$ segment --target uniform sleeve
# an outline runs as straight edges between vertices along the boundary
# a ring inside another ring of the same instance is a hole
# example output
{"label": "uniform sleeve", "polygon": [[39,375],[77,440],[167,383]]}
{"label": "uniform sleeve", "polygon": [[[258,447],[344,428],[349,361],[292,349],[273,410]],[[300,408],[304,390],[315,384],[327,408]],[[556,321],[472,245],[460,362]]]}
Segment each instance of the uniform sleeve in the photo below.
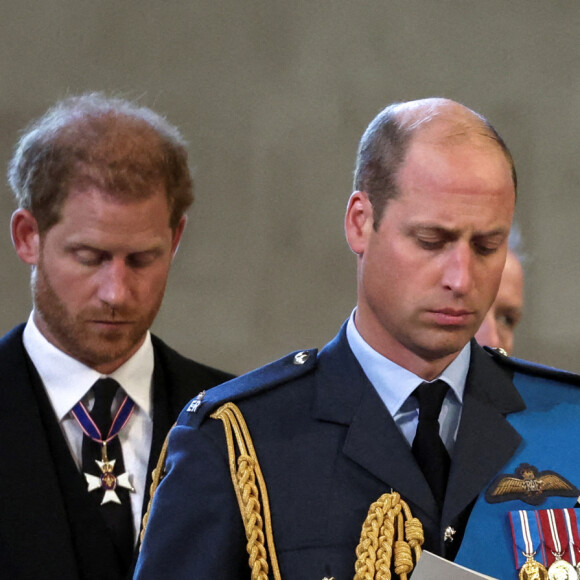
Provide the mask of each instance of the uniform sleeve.
{"label": "uniform sleeve", "polygon": [[247,559],[245,534],[229,470],[225,438],[221,421],[209,420],[200,430],[178,425],[171,431],[166,464],[167,474],[156,491],[134,578],[138,580],[190,580],[194,578],[201,580],[225,580],[250,578],[250,571]]}

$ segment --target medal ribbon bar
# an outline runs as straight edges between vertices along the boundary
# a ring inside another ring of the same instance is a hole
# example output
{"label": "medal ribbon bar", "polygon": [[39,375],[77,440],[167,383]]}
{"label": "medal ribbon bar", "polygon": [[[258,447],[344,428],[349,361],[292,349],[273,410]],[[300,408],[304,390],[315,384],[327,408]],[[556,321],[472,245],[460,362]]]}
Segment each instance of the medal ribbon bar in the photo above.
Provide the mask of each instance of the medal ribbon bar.
{"label": "medal ribbon bar", "polygon": [[549,564],[548,573],[549,580],[554,580],[562,578],[569,580],[578,580],[578,575],[576,570],[569,560],[569,543],[565,517],[562,509],[548,509],[539,511],[540,523],[542,528],[544,540],[546,546],[547,560]]}
{"label": "medal ribbon bar", "polygon": [[548,572],[543,564],[545,561],[545,555],[542,550],[543,546],[540,534],[541,532],[536,512],[533,511],[520,510],[508,512],[509,518],[512,530],[512,536],[514,547],[516,570],[519,570],[519,579],[524,580],[531,578],[536,578],[539,580],[546,580],[548,577]]}
{"label": "medal ribbon bar", "polygon": [[563,510],[566,522],[566,526],[569,544],[570,561],[577,569],[580,564],[578,557],[578,551],[580,551],[580,541],[576,511],[575,509],[567,508]]}
{"label": "medal ribbon bar", "polygon": [[548,510],[538,510],[542,534],[546,548],[546,564],[550,566],[558,559],[567,556],[568,548],[568,536],[566,532],[564,516],[561,510],[546,509]]}

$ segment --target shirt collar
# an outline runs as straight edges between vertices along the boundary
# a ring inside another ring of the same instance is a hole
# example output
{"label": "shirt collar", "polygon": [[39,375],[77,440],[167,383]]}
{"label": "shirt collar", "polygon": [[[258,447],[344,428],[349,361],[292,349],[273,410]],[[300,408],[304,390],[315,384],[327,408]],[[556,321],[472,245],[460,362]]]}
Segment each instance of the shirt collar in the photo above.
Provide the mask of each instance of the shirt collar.
{"label": "shirt collar", "polygon": [[[356,307],[348,320],[346,332],[349,345],[366,375],[381,397],[391,415],[395,415],[401,408],[417,386],[424,381],[419,376],[393,362],[376,351],[362,338],[354,322]],[[444,380],[450,387],[459,402],[462,402],[470,360],[470,343],[468,342],[458,355],[441,374],[438,378]]]}
{"label": "shirt collar", "polygon": [[[85,397],[95,381],[104,375],[78,361],[56,347],[44,337],[34,322],[34,310],[28,319],[23,336],[23,344],[42,380],[59,422],[63,419],[79,401]],[[134,355],[120,367],[108,376],[117,380],[123,389],[144,412],[151,418],[151,391],[154,363],[154,353],[149,330],[144,342]]]}

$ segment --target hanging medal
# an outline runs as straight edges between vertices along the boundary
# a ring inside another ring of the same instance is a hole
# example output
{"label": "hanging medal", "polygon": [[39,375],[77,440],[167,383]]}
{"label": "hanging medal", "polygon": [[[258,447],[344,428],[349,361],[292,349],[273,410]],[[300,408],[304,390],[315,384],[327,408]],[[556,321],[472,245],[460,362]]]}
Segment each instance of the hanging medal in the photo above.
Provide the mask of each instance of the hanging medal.
{"label": "hanging medal", "polygon": [[99,477],[86,473],[84,475],[87,482],[89,492],[100,489],[105,491],[100,505],[111,502],[120,504],[121,500],[115,490],[119,487],[135,491],[130,481],[129,473],[115,475],[114,470],[116,460],[109,460],[107,453],[107,444],[117,436],[129,420],[136,404],[127,395],[114,418],[106,438],[103,437],[98,427],[81,401],[72,409],[72,413],[85,435],[101,445],[101,461],[95,460],[101,472]]}
{"label": "hanging medal", "polygon": [[564,557],[568,552],[568,537],[564,515],[562,509],[548,509],[539,511],[541,526],[545,544],[550,553],[547,553],[549,566],[548,571],[548,576],[549,580],[578,580],[578,575],[576,569]]}
{"label": "hanging medal", "polygon": [[538,560],[542,560],[540,532],[535,512],[529,512],[525,510],[509,511],[509,517],[512,529],[514,544],[514,549],[516,569],[519,569],[519,580],[548,580],[548,571],[541,562],[534,558],[538,555]]}

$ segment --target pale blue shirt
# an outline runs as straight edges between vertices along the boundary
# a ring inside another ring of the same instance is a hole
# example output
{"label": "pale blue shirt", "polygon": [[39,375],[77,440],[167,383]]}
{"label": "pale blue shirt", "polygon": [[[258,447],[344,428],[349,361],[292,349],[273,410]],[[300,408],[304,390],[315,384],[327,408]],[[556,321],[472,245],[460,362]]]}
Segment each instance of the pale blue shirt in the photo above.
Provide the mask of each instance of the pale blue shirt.
{"label": "pale blue shirt", "polygon": [[[118,392],[113,403],[113,409],[115,413],[127,393],[135,403],[135,408],[129,421],[118,435],[122,445],[124,465],[135,491],[130,494],[136,540],[139,534],[153,427],[151,398],[154,363],[154,353],[150,335],[148,332],[145,341],[134,355],[120,367],[108,376],[114,378],[121,386],[124,392]],[[54,411],[77,466],[81,469],[83,432],[70,411],[81,400],[90,411],[94,401],[94,396],[90,390],[95,381],[104,376],[61,351],[46,339],[35,325],[32,312],[24,330],[23,344],[41,378]]]}
{"label": "pale blue shirt", "polygon": [[[348,320],[346,332],[348,343],[364,372],[376,390],[404,437],[411,445],[416,433],[418,418],[418,405],[416,399],[411,396],[416,387],[424,381],[420,377],[393,362],[379,353],[366,343],[358,331],[354,320],[356,308]],[[461,415],[465,384],[470,362],[470,344],[468,343],[438,378],[445,381],[450,388],[444,400],[440,416],[440,435],[451,456],[453,450]]]}

